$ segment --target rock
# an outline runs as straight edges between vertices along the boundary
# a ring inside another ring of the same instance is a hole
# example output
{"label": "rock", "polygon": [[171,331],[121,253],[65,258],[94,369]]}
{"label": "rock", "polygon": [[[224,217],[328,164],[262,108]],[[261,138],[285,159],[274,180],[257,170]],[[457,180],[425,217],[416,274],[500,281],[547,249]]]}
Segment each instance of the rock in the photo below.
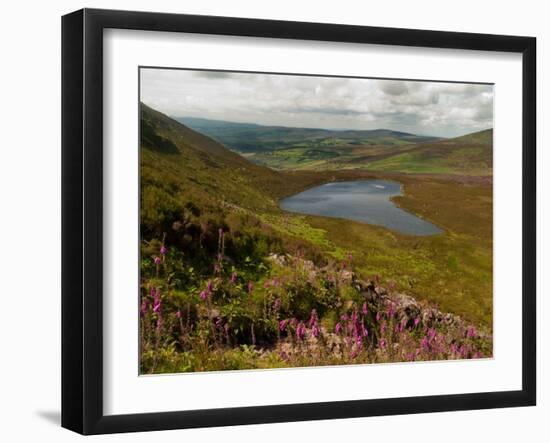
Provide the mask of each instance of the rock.
{"label": "rock", "polygon": [[267,260],[268,260],[279,265],[280,266],[284,266],[287,264],[288,260],[286,256],[281,254],[271,253],[267,256]]}

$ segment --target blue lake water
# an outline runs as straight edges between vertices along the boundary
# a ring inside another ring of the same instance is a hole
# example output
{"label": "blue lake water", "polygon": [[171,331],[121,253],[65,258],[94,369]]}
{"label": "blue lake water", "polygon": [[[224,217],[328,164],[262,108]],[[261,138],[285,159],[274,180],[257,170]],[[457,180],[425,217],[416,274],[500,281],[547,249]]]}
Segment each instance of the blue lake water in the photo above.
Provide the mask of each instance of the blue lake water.
{"label": "blue lake water", "polygon": [[435,225],[412,214],[396,206],[390,199],[393,196],[401,195],[401,185],[397,182],[382,180],[362,180],[364,181],[334,182],[314,187],[293,196],[288,197],[280,201],[280,207],[284,210],[297,213],[341,218],[375,225],[379,225],[404,234],[422,236],[438,234],[444,232]]}

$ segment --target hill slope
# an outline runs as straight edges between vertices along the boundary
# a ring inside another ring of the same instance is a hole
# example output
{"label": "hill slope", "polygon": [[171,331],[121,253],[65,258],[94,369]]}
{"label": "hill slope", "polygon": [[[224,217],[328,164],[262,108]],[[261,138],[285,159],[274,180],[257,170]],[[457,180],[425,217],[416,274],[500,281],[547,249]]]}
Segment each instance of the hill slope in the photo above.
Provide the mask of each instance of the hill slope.
{"label": "hill slope", "polygon": [[141,220],[142,230],[146,237],[158,235],[163,232],[171,231],[173,221],[182,220],[183,214],[188,213],[190,208],[202,208],[202,214],[221,214],[224,207],[235,207],[262,213],[279,213],[277,201],[280,197],[293,193],[325,180],[325,176],[317,174],[307,174],[296,175],[290,172],[278,172],[263,166],[255,164],[228,149],[216,141],[193,130],[144,104],[140,105],[141,146],[140,170],[141,178]]}
{"label": "hill slope", "polygon": [[493,159],[493,130],[489,129],[455,138],[427,143],[418,144],[395,155],[391,155],[384,158],[367,163],[365,169],[374,171],[416,173],[434,173],[476,175],[491,175]]}

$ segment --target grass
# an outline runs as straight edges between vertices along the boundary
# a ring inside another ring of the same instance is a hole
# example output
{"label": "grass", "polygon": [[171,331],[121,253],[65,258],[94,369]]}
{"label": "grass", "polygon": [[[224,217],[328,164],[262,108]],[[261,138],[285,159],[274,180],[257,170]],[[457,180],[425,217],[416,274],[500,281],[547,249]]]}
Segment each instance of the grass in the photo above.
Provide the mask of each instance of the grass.
{"label": "grass", "polygon": [[[147,372],[170,372],[383,361],[400,361],[405,354],[394,355],[380,348],[381,325],[366,318],[379,337],[361,345],[359,354],[347,347],[340,349],[338,356],[327,350],[319,357],[319,344],[312,350],[296,337],[298,324],[307,321],[313,308],[318,314],[322,336],[328,340],[343,310],[349,313],[362,303],[361,291],[343,277],[341,268],[352,254],[354,275],[366,281],[377,281],[379,276],[397,292],[412,295],[426,306],[452,313],[490,333],[492,324],[492,180],[438,175],[412,175],[356,169],[276,171],[250,162],[207,137],[190,130],[154,110],[142,106],[141,188],[141,274],[142,302],[148,305],[142,316],[142,371]],[[346,220],[286,213],[277,206],[280,199],[321,183],[385,177],[403,183],[404,195],[394,199],[396,204],[434,223],[445,230],[444,234],[428,237],[406,236],[383,228]],[[457,331],[438,330],[447,345],[443,354],[420,353],[418,359],[455,358],[457,354],[448,347],[460,338]],[[405,350],[425,339],[429,326],[421,332],[409,331],[406,336],[388,337]],[[366,148],[362,145],[349,148],[349,152],[384,156],[384,148],[379,145]],[[290,254],[294,264],[279,266],[266,258],[273,254]],[[485,337],[470,348],[468,355],[491,353]],[[278,331],[277,322],[284,319],[295,320],[291,337]],[[287,149],[295,160],[306,147]],[[278,297],[282,305],[274,316],[273,305]],[[156,302],[162,303],[162,311],[154,312]],[[464,149],[460,141],[453,146]],[[307,334],[315,334],[310,326]]]}

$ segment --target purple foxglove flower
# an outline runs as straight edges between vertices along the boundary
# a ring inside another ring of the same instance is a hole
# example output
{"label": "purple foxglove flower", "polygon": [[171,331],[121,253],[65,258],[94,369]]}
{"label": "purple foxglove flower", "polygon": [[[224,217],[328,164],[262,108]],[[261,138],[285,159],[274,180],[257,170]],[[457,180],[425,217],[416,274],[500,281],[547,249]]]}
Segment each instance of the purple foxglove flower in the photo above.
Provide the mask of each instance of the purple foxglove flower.
{"label": "purple foxglove flower", "polygon": [[363,324],[362,329],[362,333],[364,337],[367,337],[368,335],[368,330]]}
{"label": "purple foxglove flower", "polygon": [[149,305],[149,303],[147,299],[145,299],[142,303],[140,309],[141,316],[144,316],[146,313],[148,309]]}
{"label": "purple foxglove flower", "polygon": [[376,317],[375,317],[377,322],[379,322],[381,318],[381,316],[380,312],[378,312],[376,313]]}
{"label": "purple foxglove flower", "polygon": [[296,330],[296,334],[298,339],[302,341],[305,336],[305,327],[303,323],[301,322],[300,322],[297,327]]}
{"label": "purple foxglove flower", "polygon": [[340,333],[342,329],[342,327],[340,323],[338,323],[340,322],[336,323],[335,328],[335,332],[336,334],[340,334]]}
{"label": "purple foxglove flower", "polygon": [[429,349],[428,338],[425,336],[424,336],[421,341],[421,345],[423,350],[428,351]]}
{"label": "purple foxglove flower", "polygon": [[287,324],[287,320],[281,320],[279,323],[279,328],[280,332],[284,332],[286,329]]}
{"label": "purple foxglove flower", "polygon": [[182,316],[182,314],[180,310],[179,309],[176,313],[176,316],[179,320]]}
{"label": "purple foxglove flower", "polygon": [[208,292],[212,292],[213,288],[213,284],[211,280],[208,280],[207,285],[207,290]]}
{"label": "purple foxglove flower", "polygon": [[164,255],[165,253],[166,255],[167,249],[163,244],[160,249],[160,254]]}
{"label": "purple foxglove flower", "polygon": [[276,277],[275,277],[272,282],[272,284],[274,287],[278,287],[279,283],[279,279]]}
{"label": "purple foxglove flower", "polygon": [[353,259],[353,257],[352,253],[348,253],[348,259],[350,263]]}
{"label": "purple foxglove flower", "polygon": [[386,343],[385,339],[381,339],[379,343],[381,349],[385,349],[386,345]]}
{"label": "purple foxglove flower", "polygon": [[207,292],[205,291],[201,291],[199,296],[201,300],[205,300],[207,297]]}
{"label": "purple foxglove flower", "polygon": [[153,312],[158,313],[160,312],[161,306],[161,302],[159,301],[155,303],[153,307]]}
{"label": "purple foxglove flower", "polygon": [[362,306],[362,313],[363,315],[367,315],[368,311],[367,303],[365,301]]}
{"label": "purple foxglove flower", "polygon": [[154,263],[155,265],[159,265],[161,262],[161,258],[157,256],[155,256],[154,259]]}
{"label": "purple foxglove flower", "polygon": [[277,298],[274,303],[273,308],[275,311],[279,311],[279,310],[281,306],[281,299],[279,298]]}
{"label": "purple foxglove flower", "polygon": [[233,272],[231,276],[231,280],[230,280],[232,284],[235,284],[237,280],[237,272]]}
{"label": "purple foxglove flower", "polygon": [[312,335],[316,338],[318,337],[320,332],[319,327],[315,324],[312,328]]}
{"label": "purple foxglove flower", "polygon": [[312,309],[310,316],[309,323],[308,321],[309,327],[311,327],[317,324],[318,318],[318,317],[317,313],[315,309]]}
{"label": "purple foxglove flower", "polygon": [[271,286],[270,285],[269,281],[265,281],[263,285],[264,288],[267,289]]}
{"label": "purple foxglove flower", "polygon": [[417,316],[414,320],[414,326],[417,327],[420,322],[420,318],[418,317]]}
{"label": "purple foxglove flower", "polygon": [[252,293],[253,289],[253,283],[249,281],[248,284],[248,293]]}

